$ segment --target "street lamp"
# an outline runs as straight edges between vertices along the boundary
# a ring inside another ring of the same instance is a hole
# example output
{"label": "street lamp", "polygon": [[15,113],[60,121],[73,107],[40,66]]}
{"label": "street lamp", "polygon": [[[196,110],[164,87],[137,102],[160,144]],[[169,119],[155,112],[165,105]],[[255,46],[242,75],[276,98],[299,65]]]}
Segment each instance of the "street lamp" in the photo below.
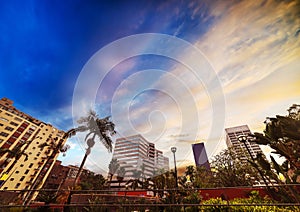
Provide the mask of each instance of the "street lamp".
{"label": "street lamp", "polygon": [[[252,155],[250,150],[246,143],[248,141],[247,136],[244,135],[240,135],[237,137],[239,142],[243,143],[247,150],[253,162],[255,163],[255,159],[254,159],[253,155]],[[262,179],[267,187],[268,187],[267,181],[265,179],[263,174],[259,168],[257,167],[255,167],[259,173],[262,178]]]}
{"label": "street lamp", "polygon": [[252,154],[251,153],[251,152],[246,143],[247,141],[247,137],[244,135],[239,135],[238,138],[239,142],[243,143],[247,150],[252,160],[254,161],[254,158]]}
{"label": "street lamp", "polygon": [[175,153],[177,149],[176,147],[171,147],[171,150],[174,156],[174,160],[175,172],[175,176],[176,188],[178,188],[178,180],[177,173],[176,162]]}

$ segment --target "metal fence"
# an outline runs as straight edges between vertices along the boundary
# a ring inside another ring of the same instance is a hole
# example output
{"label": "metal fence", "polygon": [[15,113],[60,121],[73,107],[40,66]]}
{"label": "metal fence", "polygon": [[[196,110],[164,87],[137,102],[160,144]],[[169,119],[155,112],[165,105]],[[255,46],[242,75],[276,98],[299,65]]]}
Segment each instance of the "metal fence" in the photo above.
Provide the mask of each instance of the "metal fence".
{"label": "metal fence", "polygon": [[[287,211],[300,211],[300,202],[280,202],[269,199],[269,201],[264,201],[263,196],[259,197],[261,201],[255,202],[250,202],[236,203],[233,197],[230,196],[231,192],[241,193],[240,199],[247,198],[246,193],[250,190],[258,190],[263,191],[265,187],[228,187],[224,188],[206,188],[196,189],[192,188],[184,189],[169,189],[125,190],[57,190],[53,189],[37,190],[0,190],[0,211],[70,211],[127,211],[215,211],[276,211],[280,210]],[[45,194],[45,202],[40,202],[35,201],[27,202],[23,202],[22,197],[29,192],[33,193],[37,192]],[[201,196],[199,201],[196,203],[192,201],[184,201],[184,194],[188,195],[189,192],[196,192]],[[57,204],[52,202],[50,194],[61,195],[61,199],[56,199]],[[205,199],[202,195],[208,194],[207,191],[217,196],[211,197]],[[299,192],[300,184],[288,185],[295,187]],[[275,189],[281,185],[272,187]],[[213,198],[213,202],[209,201]]]}

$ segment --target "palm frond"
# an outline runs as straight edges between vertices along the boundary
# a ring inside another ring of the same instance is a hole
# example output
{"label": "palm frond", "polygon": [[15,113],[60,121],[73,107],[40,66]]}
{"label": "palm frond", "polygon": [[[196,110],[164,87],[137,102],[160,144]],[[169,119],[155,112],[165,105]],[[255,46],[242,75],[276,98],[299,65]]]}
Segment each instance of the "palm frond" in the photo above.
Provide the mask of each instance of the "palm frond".
{"label": "palm frond", "polygon": [[38,145],[39,148],[43,148],[47,146],[49,146],[51,145],[47,143],[45,142]]}

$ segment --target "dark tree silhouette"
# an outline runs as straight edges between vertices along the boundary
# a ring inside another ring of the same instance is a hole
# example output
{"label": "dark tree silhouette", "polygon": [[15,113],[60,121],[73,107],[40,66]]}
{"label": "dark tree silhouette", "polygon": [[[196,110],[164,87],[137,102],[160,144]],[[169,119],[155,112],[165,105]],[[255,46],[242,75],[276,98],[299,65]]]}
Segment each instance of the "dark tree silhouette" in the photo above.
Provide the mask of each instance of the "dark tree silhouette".
{"label": "dark tree silhouette", "polygon": [[112,152],[112,140],[110,136],[114,135],[116,132],[114,123],[110,121],[110,117],[100,118],[98,116],[95,111],[90,110],[87,116],[85,117],[81,117],[78,121],[79,124],[81,124],[79,127],[72,129],[68,132],[69,135],[73,135],[77,132],[88,132],[86,135],[85,140],[88,146],[84,157],[80,166],[74,182],[74,186],[75,186],[77,182],[82,170],[87,158],[91,151],[91,150],[95,143],[95,139],[98,138],[103,145],[105,146],[108,151],[108,152]]}
{"label": "dark tree silhouette", "polygon": [[[253,138],[252,141],[260,145],[265,145],[270,147],[274,150],[271,152],[285,158],[285,162],[280,165],[274,158],[272,155],[270,156],[271,162],[264,160],[259,154],[256,160],[258,165],[263,168],[267,176],[279,184],[293,184],[300,183],[300,122],[299,118],[300,112],[300,105],[293,104],[288,110],[289,114],[286,116],[277,115],[276,118],[267,118],[265,122],[266,127],[263,133],[254,133],[251,137]],[[289,202],[300,202],[300,196],[298,193],[297,189],[292,186],[281,186],[279,192],[277,192],[281,197],[282,201]],[[285,182],[277,178],[280,174],[285,177]]]}

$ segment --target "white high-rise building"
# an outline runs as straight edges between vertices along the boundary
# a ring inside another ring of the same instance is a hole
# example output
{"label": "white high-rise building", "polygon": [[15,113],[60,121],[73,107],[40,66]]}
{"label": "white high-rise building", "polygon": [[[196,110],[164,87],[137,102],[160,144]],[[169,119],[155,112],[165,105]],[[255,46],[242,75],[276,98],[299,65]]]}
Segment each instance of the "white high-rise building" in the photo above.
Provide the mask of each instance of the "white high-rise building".
{"label": "white high-rise building", "polygon": [[125,179],[135,178],[134,174],[134,170],[142,172],[142,177],[148,178],[153,176],[154,172],[159,169],[169,169],[168,158],[164,157],[162,151],[155,149],[155,144],[147,141],[145,138],[140,135],[136,135],[117,139],[116,142],[113,154],[113,158],[117,159],[120,165],[120,167],[124,167],[126,171]]}

